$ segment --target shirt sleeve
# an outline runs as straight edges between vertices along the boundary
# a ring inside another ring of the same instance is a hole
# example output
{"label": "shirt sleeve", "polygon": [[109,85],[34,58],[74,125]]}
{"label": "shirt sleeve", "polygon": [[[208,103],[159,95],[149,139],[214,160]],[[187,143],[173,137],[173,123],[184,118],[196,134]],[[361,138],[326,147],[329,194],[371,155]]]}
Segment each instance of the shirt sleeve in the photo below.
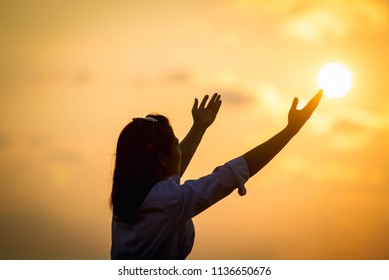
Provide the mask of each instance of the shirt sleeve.
{"label": "shirt sleeve", "polygon": [[246,194],[246,190],[244,185],[247,181],[249,177],[249,172],[246,160],[242,157],[238,157],[217,168],[210,174],[195,180],[187,180],[183,185],[174,184],[170,194],[164,198],[167,199],[163,202],[167,208],[174,212],[170,214],[180,221],[190,219],[230,194],[234,189],[238,188],[238,192],[241,196]]}

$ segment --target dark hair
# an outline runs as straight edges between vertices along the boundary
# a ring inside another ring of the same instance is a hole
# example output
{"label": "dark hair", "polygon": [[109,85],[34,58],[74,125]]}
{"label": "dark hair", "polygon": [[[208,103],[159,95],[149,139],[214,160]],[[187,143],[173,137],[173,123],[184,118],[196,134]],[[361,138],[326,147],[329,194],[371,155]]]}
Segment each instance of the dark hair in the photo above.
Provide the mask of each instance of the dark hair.
{"label": "dark hair", "polygon": [[136,118],[123,129],[118,139],[111,197],[111,205],[114,214],[123,220],[129,222],[133,219],[136,211],[142,203],[153,186],[159,181],[158,174],[158,156],[160,152],[170,156],[172,150],[173,142],[175,138],[174,133],[168,119],[161,115],[149,115],[145,118]]}

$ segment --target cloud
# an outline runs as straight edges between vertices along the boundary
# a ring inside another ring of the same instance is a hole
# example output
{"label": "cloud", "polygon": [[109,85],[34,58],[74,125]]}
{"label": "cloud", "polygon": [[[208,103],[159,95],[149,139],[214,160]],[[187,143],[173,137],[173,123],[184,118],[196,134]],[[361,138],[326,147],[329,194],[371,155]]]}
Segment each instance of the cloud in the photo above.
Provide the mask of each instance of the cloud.
{"label": "cloud", "polygon": [[254,101],[254,97],[253,96],[246,93],[241,92],[237,91],[230,91],[226,90],[228,91],[221,91],[220,94],[222,95],[222,99],[224,103],[230,104],[236,106],[242,106],[247,105],[253,102]]}
{"label": "cloud", "polygon": [[278,0],[274,1],[262,1],[257,5],[261,7],[258,11],[265,15],[270,15],[278,20],[280,33],[289,38],[310,42],[314,42],[329,38],[337,38],[345,36],[351,33],[366,32],[384,31],[388,23],[389,9],[389,2],[380,0],[339,1],[335,0],[317,0],[309,1],[293,0],[289,1]]}
{"label": "cloud", "polygon": [[333,114],[333,124],[346,124],[350,127],[351,126],[363,128],[376,130],[389,129],[389,111],[387,112],[378,113],[367,110],[363,110],[354,108],[341,108],[343,109],[330,113]]}
{"label": "cloud", "polygon": [[191,80],[191,76],[189,72],[190,71],[180,70],[174,70],[176,71],[171,71],[162,76],[162,81],[170,84],[171,83],[180,83],[187,82]]}
{"label": "cloud", "polygon": [[348,24],[340,17],[332,11],[324,10],[313,10],[294,16],[287,21],[281,28],[281,33],[288,37],[294,38],[301,39],[305,41],[316,41],[320,40],[328,35],[338,37],[342,36],[346,34],[349,28]]}
{"label": "cloud", "polygon": [[389,112],[384,112],[378,113],[366,110],[351,108],[343,108],[339,109],[340,110],[320,111],[320,117],[316,119],[316,125],[311,127],[314,132],[320,135],[328,137],[329,146],[338,151],[355,151],[367,146],[372,140],[375,134],[389,130]]}
{"label": "cloud", "polygon": [[365,128],[361,125],[356,123],[343,120],[340,120],[334,124],[333,129],[334,132],[338,132],[355,133],[362,131]]}
{"label": "cloud", "polygon": [[131,85],[141,89],[152,87],[166,87],[178,85],[183,85],[187,83],[191,82],[193,77],[190,71],[182,69],[170,69],[172,70],[167,70],[161,73],[157,73],[153,75],[150,74],[146,75],[137,75],[130,77]]}
{"label": "cloud", "polygon": [[258,92],[261,99],[261,106],[262,104],[264,110],[268,111],[276,116],[278,116],[283,115],[287,113],[289,109],[291,104],[291,100],[282,95],[276,87],[271,84],[261,84],[258,89]]}

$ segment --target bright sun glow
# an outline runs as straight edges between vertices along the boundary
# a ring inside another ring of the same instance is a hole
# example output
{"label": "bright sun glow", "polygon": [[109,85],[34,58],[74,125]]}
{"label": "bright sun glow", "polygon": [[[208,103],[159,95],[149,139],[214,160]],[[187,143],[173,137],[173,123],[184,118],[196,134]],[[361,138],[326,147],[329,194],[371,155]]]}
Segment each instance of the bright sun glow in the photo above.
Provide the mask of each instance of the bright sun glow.
{"label": "bright sun glow", "polygon": [[341,64],[337,63],[329,63],[322,67],[318,73],[317,80],[319,88],[323,89],[325,95],[336,98],[344,96],[349,90],[351,86],[352,82],[352,76],[350,72],[346,67]]}

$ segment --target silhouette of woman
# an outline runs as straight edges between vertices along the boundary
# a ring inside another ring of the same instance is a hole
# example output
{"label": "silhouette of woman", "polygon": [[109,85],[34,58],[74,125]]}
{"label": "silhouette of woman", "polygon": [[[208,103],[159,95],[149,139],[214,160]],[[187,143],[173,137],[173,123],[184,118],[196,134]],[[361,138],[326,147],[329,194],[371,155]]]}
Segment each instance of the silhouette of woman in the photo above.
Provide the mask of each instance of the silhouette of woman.
{"label": "silhouette of woman", "polygon": [[192,218],[228,195],[237,188],[240,195],[246,194],[245,182],[267,164],[298,132],[309,118],[317,106],[322,96],[321,89],[302,110],[297,110],[298,98],[294,99],[288,115],[288,122],[285,128],[273,137],[244,154],[218,167],[210,174],[195,180],[189,180],[180,185],[180,179],[191,160],[206,130],[214,121],[222,103],[220,95],[215,93],[207,104],[208,96],[204,97],[199,106],[196,98],[192,109],[193,125],[184,139],[179,143],[167,118],[161,115],[149,115],[143,118],[134,118],[122,131],[118,140],[111,198],[111,206],[113,210],[111,259],[185,259],[191,251],[194,241],[194,227]]}

